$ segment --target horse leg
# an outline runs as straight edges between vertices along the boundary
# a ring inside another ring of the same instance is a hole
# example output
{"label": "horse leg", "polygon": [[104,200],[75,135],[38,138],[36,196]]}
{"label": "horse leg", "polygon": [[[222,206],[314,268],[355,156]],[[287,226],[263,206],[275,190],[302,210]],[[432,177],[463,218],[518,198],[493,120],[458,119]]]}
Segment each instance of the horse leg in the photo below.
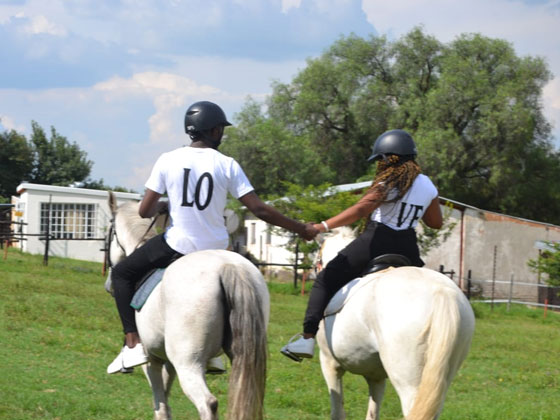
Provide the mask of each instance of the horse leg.
{"label": "horse leg", "polygon": [[154,420],[171,420],[171,411],[168,402],[169,393],[174,374],[168,372],[167,368],[163,369],[163,363],[157,360],[153,360],[148,364],[143,366],[143,370],[147,377],[151,387],[153,396],[154,412]]}
{"label": "horse leg", "polygon": [[181,387],[186,396],[190,399],[197,409],[201,420],[218,420],[218,400],[210,391],[207,386],[205,379],[205,371],[206,363],[199,363],[201,364],[187,366],[175,367]]}
{"label": "horse leg", "polygon": [[331,407],[331,420],[344,420],[346,417],[344,409],[343,392],[343,383],[342,379],[345,372],[332,356],[326,354],[325,352],[321,351],[320,355],[321,361],[321,369],[329,391]]}
{"label": "horse leg", "polygon": [[385,379],[380,380],[372,379],[374,378],[365,377],[368,384],[369,392],[369,398],[368,409],[366,417],[366,420],[379,420],[381,404],[384,396],[386,382]]}

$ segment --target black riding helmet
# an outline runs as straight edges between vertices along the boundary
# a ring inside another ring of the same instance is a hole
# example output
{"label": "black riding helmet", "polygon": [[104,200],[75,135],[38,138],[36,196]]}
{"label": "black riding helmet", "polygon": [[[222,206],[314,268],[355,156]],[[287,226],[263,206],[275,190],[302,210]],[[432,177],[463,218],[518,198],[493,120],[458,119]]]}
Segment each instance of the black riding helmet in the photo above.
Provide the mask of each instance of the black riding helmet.
{"label": "black riding helmet", "polygon": [[185,128],[185,132],[190,136],[210,130],[220,125],[225,126],[233,125],[227,121],[225,113],[217,104],[207,101],[200,101],[193,104],[187,109],[184,122]]}
{"label": "black riding helmet", "polygon": [[412,137],[408,132],[398,129],[387,131],[379,136],[374,143],[371,156],[367,160],[370,162],[374,162],[387,156],[392,154],[402,156],[409,156],[413,157],[417,155],[417,149]]}

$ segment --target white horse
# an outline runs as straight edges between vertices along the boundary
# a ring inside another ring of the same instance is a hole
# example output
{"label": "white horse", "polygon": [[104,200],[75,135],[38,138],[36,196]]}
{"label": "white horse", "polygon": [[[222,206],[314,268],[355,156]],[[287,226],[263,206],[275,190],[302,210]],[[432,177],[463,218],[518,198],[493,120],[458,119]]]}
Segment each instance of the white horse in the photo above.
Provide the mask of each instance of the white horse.
{"label": "white horse", "polygon": [[[154,402],[154,416],[156,420],[170,419],[171,415],[167,400],[173,380],[177,375],[183,391],[196,407],[202,420],[218,420],[218,402],[208,388],[205,379],[205,371],[208,360],[217,355],[223,350],[231,360],[231,371],[229,380],[228,415],[229,419],[258,420],[263,418],[263,405],[266,374],[267,342],[266,332],[269,316],[269,294],[265,281],[257,268],[241,255],[223,250],[209,250],[196,252],[182,257],[167,267],[162,280],[151,294],[142,308],[136,312],[136,320],[140,336],[149,357],[149,362],[144,369],[152,389]],[[110,248],[110,259],[114,264],[129,254],[142,242],[156,234],[149,219],[143,219],[138,216],[138,203],[125,203],[117,209],[114,196],[110,194],[109,202],[113,215],[113,233]]]}
{"label": "white horse", "polygon": [[[407,420],[433,420],[438,418],[450,383],[467,355],[474,331],[474,316],[471,306],[460,289],[447,276],[429,269],[408,266],[383,270],[353,281],[338,292],[329,304],[326,313],[336,312],[325,317],[321,324],[317,338],[320,349],[321,368],[329,390],[331,405],[331,419],[336,420],[344,419],[342,376],[346,371],[364,376],[369,386],[369,402],[366,420],[378,420],[387,376],[400,397],[402,412]],[[326,238],[322,249],[326,249],[334,243],[339,251],[354,238],[348,232],[349,228],[336,229],[332,236]],[[328,257],[323,254],[323,264],[328,263]],[[344,302],[342,309],[335,309]]]}

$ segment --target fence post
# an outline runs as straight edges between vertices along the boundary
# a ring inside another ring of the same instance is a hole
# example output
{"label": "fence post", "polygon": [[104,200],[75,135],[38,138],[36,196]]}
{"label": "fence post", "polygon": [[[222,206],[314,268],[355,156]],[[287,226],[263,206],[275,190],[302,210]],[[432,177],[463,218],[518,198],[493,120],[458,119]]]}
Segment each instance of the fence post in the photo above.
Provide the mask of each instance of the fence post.
{"label": "fence post", "polygon": [[507,308],[507,312],[509,312],[512,299],[513,285],[514,279],[514,275],[512,272],[511,276],[509,294]]}
{"label": "fence post", "polygon": [[297,288],[297,276],[298,270],[299,250],[299,242],[296,238],[295,258],[294,269],[294,288]]}
{"label": "fence post", "polygon": [[497,251],[497,247],[495,244],[494,248],[493,265],[492,285],[491,304],[491,309],[493,312],[494,304],[495,287],[496,267]]}
{"label": "fence post", "polygon": [[471,278],[472,272],[469,268],[467,278],[467,297],[469,301],[471,298],[471,286],[472,288]]}
{"label": "fence post", "polygon": [[43,259],[43,265],[48,265],[49,242],[50,236],[50,231],[51,211],[52,195],[49,195],[48,212],[46,227],[45,244],[45,249]]}

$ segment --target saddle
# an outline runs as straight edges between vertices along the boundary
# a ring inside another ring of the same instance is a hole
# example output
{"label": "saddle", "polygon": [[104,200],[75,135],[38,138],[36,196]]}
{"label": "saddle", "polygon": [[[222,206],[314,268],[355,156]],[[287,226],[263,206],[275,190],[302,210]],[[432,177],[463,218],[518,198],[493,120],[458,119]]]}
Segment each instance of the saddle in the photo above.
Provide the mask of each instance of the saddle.
{"label": "saddle", "polygon": [[[135,293],[131,302],[130,306],[137,310],[140,310],[153,290],[159,283],[162,280],[166,267],[164,268],[156,268],[148,272],[137,284]],[[168,266],[170,265],[183,255],[178,253],[170,260]]]}
{"label": "saddle", "polygon": [[380,271],[386,269],[390,267],[395,267],[408,266],[412,265],[410,259],[403,255],[397,254],[383,254],[372,259],[366,268],[362,273],[362,276]]}
{"label": "saddle", "polygon": [[349,282],[332,297],[324,312],[325,317],[338,313],[348,301],[357,291],[377,278],[377,276],[372,276],[366,277],[367,275],[389,269],[404,266],[408,266],[412,265],[410,260],[405,256],[398,254],[384,254],[373,259],[362,273],[362,277],[359,277]]}

